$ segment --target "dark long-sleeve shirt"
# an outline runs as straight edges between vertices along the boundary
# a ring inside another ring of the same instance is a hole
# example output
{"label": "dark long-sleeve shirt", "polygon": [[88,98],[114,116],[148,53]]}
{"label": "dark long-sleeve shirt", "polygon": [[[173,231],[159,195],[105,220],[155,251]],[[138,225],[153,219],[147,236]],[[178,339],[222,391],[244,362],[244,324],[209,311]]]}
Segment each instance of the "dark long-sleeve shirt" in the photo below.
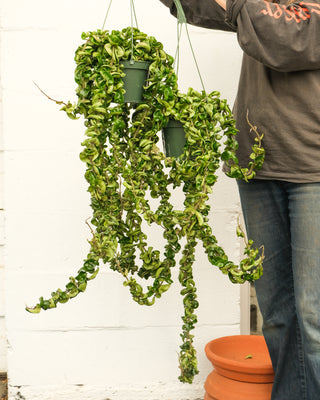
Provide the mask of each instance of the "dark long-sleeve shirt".
{"label": "dark long-sleeve shirt", "polygon": [[[264,133],[263,145],[266,151],[265,163],[255,178],[284,180],[294,182],[320,182],[320,0],[307,2],[296,2],[290,5],[273,3],[262,0],[227,0],[227,8],[225,12],[214,0],[181,0],[188,23],[209,29],[230,30],[236,32],[239,44],[244,53],[237,95],[233,111],[239,131],[237,138],[239,145],[238,156],[240,164],[246,167],[254,140],[254,133],[250,131],[246,116],[248,111],[250,122],[255,125],[260,133]],[[174,16],[176,12],[173,0],[160,0],[169,7]]]}

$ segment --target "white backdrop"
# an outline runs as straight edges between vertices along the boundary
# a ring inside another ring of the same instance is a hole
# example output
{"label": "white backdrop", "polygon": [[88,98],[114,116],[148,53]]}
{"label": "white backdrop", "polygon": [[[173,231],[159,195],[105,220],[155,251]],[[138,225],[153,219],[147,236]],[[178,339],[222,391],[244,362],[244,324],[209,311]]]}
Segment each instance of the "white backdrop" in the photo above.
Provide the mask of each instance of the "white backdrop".
{"label": "white backdrop", "polygon": [[[240,287],[231,284],[221,272],[209,264],[199,245],[195,273],[200,305],[197,312],[199,321],[194,333],[200,372],[192,385],[180,383],[177,378],[182,306],[177,284],[152,308],[145,308],[134,303],[118,275],[106,266],[89,285],[85,293],[56,309],[32,315],[24,311],[25,304],[33,305],[41,295],[48,297],[52,291],[64,286],[79,268],[87,252],[90,233],[85,221],[91,214],[86,183],[83,176],[86,167],[79,159],[84,130],[82,120],[72,121],[37,90],[33,80],[54,99],[75,101],[74,52],[81,43],[81,32],[101,28],[109,1],[59,0],[7,0],[1,2],[1,69],[2,99],[1,156],[3,161],[4,175],[0,193],[4,209],[1,215],[1,226],[4,230],[1,254],[5,268],[5,283],[0,300],[0,323],[5,317],[6,333],[2,324],[0,364],[8,367],[10,399],[41,400],[138,400],[193,400],[203,398],[203,385],[211,367],[204,354],[204,345],[217,336],[240,333]],[[240,65],[241,53],[233,33],[216,32],[188,26],[192,42],[207,92],[217,90],[233,105]],[[212,204],[211,219],[220,242],[233,260],[238,261],[240,245],[236,238],[235,228],[239,210],[239,202],[234,182],[220,174]],[[139,29],[161,41],[168,53],[174,55],[176,48],[176,21],[158,0],[135,0]],[[185,34],[181,46],[179,77],[180,90],[185,90],[190,86],[201,91],[200,82]],[[129,0],[117,0],[112,3],[106,29],[122,29],[130,24]]]}

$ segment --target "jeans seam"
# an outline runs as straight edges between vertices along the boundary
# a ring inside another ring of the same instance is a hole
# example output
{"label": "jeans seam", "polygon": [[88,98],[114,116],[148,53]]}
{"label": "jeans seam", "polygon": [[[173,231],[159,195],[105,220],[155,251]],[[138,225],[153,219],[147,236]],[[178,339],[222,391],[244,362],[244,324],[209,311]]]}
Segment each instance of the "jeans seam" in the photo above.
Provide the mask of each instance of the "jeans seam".
{"label": "jeans seam", "polygon": [[296,320],[297,326],[296,332],[297,344],[299,361],[300,369],[299,373],[300,377],[301,386],[302,390],[303,398],[302,400],[308,400],[307,391],[306,372],[305,363],[301,333],[299,325],[299,321],[297,317],[297,322]]}

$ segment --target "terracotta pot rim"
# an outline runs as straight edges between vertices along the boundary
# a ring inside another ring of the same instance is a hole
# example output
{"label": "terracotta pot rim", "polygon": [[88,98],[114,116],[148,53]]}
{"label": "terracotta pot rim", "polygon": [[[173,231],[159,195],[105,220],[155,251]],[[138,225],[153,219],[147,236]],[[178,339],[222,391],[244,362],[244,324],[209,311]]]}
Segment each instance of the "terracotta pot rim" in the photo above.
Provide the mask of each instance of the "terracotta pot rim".
{"label": "terracotta pot rim", "polygon": [[[257,343],[261,347],[263,344],[264,338],[260,336],[252,335],[234,335],[230,336],[226,336],[215,339],[207,343],[205,347],[205,352],[208,358],[214,366],[232,371],[236,371],[240,370],[243,372],[251,374],[268,374],[273,375],[273,370],[271,361],[267,356],[265,361],[264,359],[262,363],[261,360],[257,362],[254,357],[254,347]],[[212,348],[214,345],[217,347],[222,343],[226,343],[229,341],[237,340],[239,344],[248,340],[252,341],[252,350],[249,354],[253,353],[253,358],[244,359],[241,361],[236,360],[216,354]]]}

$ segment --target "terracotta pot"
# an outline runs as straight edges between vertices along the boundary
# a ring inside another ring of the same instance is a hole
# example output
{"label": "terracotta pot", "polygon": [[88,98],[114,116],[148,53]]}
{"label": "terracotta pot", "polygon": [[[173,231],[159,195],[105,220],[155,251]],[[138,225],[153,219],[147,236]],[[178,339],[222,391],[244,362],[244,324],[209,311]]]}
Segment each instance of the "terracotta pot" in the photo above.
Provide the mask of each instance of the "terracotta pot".
{"label": "terracotta pot", "polygon": [[274,374],[268,350],[263,336],[245,335],[237,335],[219,338],[210,342],[206,345],[205,350],[207,357],[211,362],[214,368],[207,378],[205,384],[205,400],[270,400]]}

